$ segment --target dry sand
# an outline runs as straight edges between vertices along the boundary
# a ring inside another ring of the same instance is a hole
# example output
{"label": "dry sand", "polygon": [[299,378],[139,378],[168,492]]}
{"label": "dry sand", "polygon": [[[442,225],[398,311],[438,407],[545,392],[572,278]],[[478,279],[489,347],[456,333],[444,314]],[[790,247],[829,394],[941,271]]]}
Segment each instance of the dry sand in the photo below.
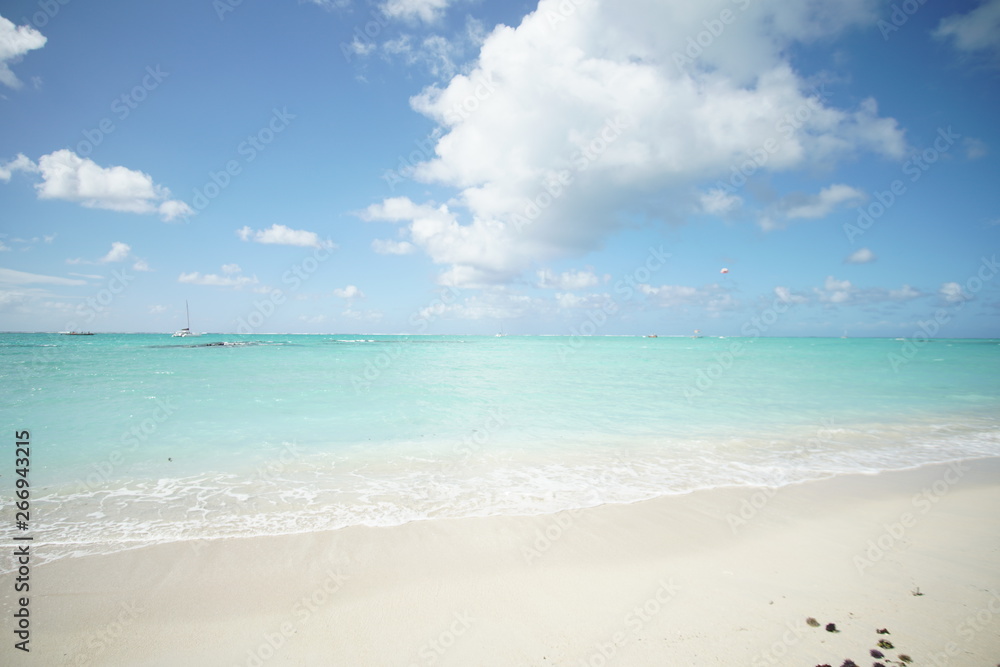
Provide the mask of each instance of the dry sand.
{"label": "dry sand", "polygon": [[[868,666],[879,638],[893,642],[887,658],[908,654],[916,665],[994,666],[1000,663],[1000,458],[875,475],[853,475],[770,490],[755,488],[715,489],[628,505],[606,506],[556,515],[424,521],[391,528],[356,528],[301,535],[168,544],[105,556],[62,560],[32,569],[30,655],[13,649],[11,583],[3,577],[4,646],[0,647],[0,664],[9,665],[522,665],[743,665],[841,665],[847,657]],[[838,633],[807,625],[806,618],[837,625]]]}

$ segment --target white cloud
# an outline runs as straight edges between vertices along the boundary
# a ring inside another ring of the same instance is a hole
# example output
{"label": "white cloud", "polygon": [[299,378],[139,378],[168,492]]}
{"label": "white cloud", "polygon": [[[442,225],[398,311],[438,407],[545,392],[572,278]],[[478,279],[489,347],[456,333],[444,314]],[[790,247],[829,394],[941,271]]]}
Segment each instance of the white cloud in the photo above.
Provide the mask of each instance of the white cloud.
{"label": "white cloud", "polygon": [[899,290],[889,290],[888,295],[889,299],[899,301],[910,300],[924,296],[924,294],[918,290],[907,284],[904,284]]}
{"label": "white cloud", "polygon": [[942,284],[939,290],[939,295],[948,303],[956,303],[968,300],[969,296],[965,294],[961,285],[956,282],[947,282]]}
{"label": "white cloud", "polygon": [[152,270],[146,261],[142,259],[137,259],[132,266],[133,270],[141,272],[148,272],[152,271]]}
{"label": "white cloud", "polygon": [[158,212],[165,222],[180,216],[194,213],[187,204],[178,200],[170,200],[170,191],[166,187],[155,184],[150,176],[141,171],[131,170],[123,166],[101,167],[91,160],[80,157],[68,149],[62,149],[41,157],[36,165],[21,154],[0,168],[0,180],[9,180],[11,173],[16,170],[40,173],[43,180],[35,185],[39,199],[59,199],[78,203],[85,207],[143,214]]}
{"label": "white cloud", "polygon": [[708,214],[719,215],[733,211],[741,207],[743,203],[743,199],[735,194],[731,194],[720,188],[714,188],[700,194],[699,198],[699,202],[701,210]]}
{"label": "white cloud", "polygon": [[672,308],[691,306],[702,306],[710,313],[715,313],[736,308],[739,304],[728,291],[721,286],[715,283],[699,287],[681,285],[668,285],[654,286],[647,284],[638,284],[638,290],[650,298],[651,303],[659,307]]}
{"label": "white cloud", "polygon": [[[209,274],[202,274],[198,272],[181,273],[178,279],[180,283],[209,286],[232,287],[239,289],[248,286],[258,284],[257,276],[249,277],[241,274],[238,266],[234,264],[228,264],[221,267],[225,275]],[[235,272],[232,267],[236,268]]]}
{"label": "white cloud", "polygon": [[818,194],[791,193],[771,206],[759,220],[759,225],[766,231],[784,228],[789,220],[800,219],[816,219],[826,217],[838,206],[859,203],[867,197],[863,192],[855,188],[841,184],[834,184],[822,189]]}
{"label": "white cloud", "polygon": [[38,172],[38,166],[23,154],[19,153],[14,159],[0,165],[0,180],[9,181],[14,171]]}
{"label": "white cloud", "polygon": [[877,259],[874,253],[869,248],[863,247],[850,254],[844,261],[845,263],[854,264],[863,264],[872,262]]}
{"label": "white cloud", "polygon": [[955,14],[942,19],[933,34],[936,38],[951,42],[956,49],[967,54],[987,53],[996,59],[1000,59],[1000,0],[987,0],[967,14]]}
{"label": "white cloud", "polygon": [[265,244],[290,245],[304,247],[327,248],[336,248],[335,244],[328,240],[324,241],[314,232],[303,230],[295,230],[280,224],[274,224],[269,228],[262,230],[252,230],[248,225],[236,231],[237,235],[244,241],[250,241]]}
{"label": "white cloud", "polygon": [[836,304],[844,303],[850,301],[856,292],[856,289],[849,280],[837,280],[832,276],[827,276],[822,289],[818,288],[814,289],[818,296],[820,301],[825,303]]}
{"label": "white cloud", "polygon": [[775,294],[782,302],[793,304],[801,304],[809,301],[808,297],[800,294],[793,293],[789,288],[782,286],[778,286],[773,289]]}
{"label": "white cloud", "polygon": [[113,242],[111,250],[103,257],[97,261],[101,263],[121,262],[128,258],[131,252],[131,247],[127,244],[120,242]]}
{"label": "white cloud", "polygon": [[376,253],[381,254],[405,255],[413,252],[415,248],[412,244],[406,241],[396,241],[390,240],[376,239],[372,241],[371,247]]}
{"label": "white cloud", "polygon": [[[823,167],[866,152],[898,159],[906,154],[905,138],[893,119],[880,117],[874,100],[865,100],[855,109],[834,108],[793,69],[786,56],[796,42],[827,39],[846,27],[875,20],[871,0],[792,3],[768,0],[752,3],[698,61],[679,67],[674,56],[683,54],[688,38],[704,30],[704,21],[716,18],[723,4],[639,0],[595,1],[579,4],[544,0],[515,28],[500,26],[484,39],[475,67],[440,86],[430,86],[411,100],[412,108],[440,124],[433,155],[413,168],[414,179],[457,189],[454,198],[443,204],[390,200],[368,210],[369,219],[396,219],[404,224],[405,238],[446,269],[439,280],[457,285],[508,283],[536,264],[593,251],[622,224],[622,213],[638,209],[664,219],[677,219],[697,206],[734,206],[733,192],[699,200],[698,191],[730,178],[732,170],[770,141],[775,147],[759,174]],[[838,203],[834,189],[814,204],[815,211],[801,206],[792,213],[806,218]],[[786,121],[797,114],[805,119],[795,127]]]}
{"label": "white cloud", "polygon": [[9,285],[44,284],[71,286],[85,285],[87,281],[24,272],[11,269],[0,268],[0,284]]}
{"label": "white cloud", "polygon": [[163,305],[153,305],[148,308],[148,313],[154,315],[164,313],[169,309]]}
{"label": "white cloud", "polygon": [[0,15],[0,82],[11,88],[20,88],[23,84],[11,70],[9,64],[18,62],[22,56],[32,50],[42,48],[48,39],[31,25],[17,26],[9,20]]}
{"label": "white cloud", "polygon": [[984,157],[989,153],[988,148],[986,143],[979,138],[965,137],[962,142],[966,153],[966,159],[973,160]]}
{"label": "white cloud", "polygon": [[346,299],[363,298],[364,296],[363,292],[355,285],[349,285],[343,288],[337,288],[333,290],[334,297],[335,296]]}
{"label": "white cloud", "polygon": [[178,218],[185,218],[194,215],[194,210],[185,202],[178,200],[169,200],[159,204],[158,211],[162,220],[166,222],[170,222]]}
{"label": "white cloud", "polygon": [[558,275],[553,274],[550,270],[545,269],[537,271],[538,280],[535,286],[542,288],[569,290],[582,289],[598,285],[600,281],[597,275],[591,270],[581,271],[583,270],[564,272]]}
{"label": "white cloud", "polygon": [[406,20],[418,20],[428,23],[433,23],[440,19],[447,8],[455,0],[386,0],[381,6],[383,13],[392,18],[400,18]]}

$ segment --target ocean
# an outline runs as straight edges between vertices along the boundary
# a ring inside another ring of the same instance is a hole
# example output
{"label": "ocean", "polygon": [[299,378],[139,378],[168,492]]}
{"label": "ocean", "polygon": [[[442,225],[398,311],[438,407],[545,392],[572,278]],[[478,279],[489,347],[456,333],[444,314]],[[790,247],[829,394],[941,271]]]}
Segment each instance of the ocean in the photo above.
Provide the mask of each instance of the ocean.
{"label": "ocean", "polygon": [[0,334],[3,417],[8,441],[0,471],[0,498],[14,499],[15,431],[30,431],[31,530],[35,562],[135,548],[161,542],[308,532],[356,525],[387,526],[415,520],[507,514],[532,515],[610,503],[625,503],[719,486],[762,485],[774,487],[847,473],[869,473],[1000,454],[1000,340],[640,337],[309,335],[209,335],[176,339],[164,334]]}

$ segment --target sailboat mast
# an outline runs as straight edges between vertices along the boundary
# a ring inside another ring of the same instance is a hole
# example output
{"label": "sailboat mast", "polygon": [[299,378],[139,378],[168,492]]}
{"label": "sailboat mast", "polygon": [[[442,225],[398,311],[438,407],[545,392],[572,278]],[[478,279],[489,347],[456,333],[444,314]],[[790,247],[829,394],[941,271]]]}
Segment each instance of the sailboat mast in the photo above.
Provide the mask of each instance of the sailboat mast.
{"label": "sailboat mast", "polygon": [[187,300],[185,301],[186,311],[187,329],[190,330],[190,322],[189,309]]}

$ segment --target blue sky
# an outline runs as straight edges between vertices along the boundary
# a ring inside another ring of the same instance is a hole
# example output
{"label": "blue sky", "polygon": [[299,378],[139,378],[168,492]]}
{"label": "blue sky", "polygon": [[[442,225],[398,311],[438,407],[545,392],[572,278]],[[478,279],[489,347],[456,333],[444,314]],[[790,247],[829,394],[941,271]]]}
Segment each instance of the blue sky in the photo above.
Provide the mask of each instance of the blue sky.
{"label": "blue sky", "polygon": [[0,330],[172,331],[184,325],[184,302],[190,302],[193,329],[206,332],[403,333],[545,333],[765,335],[974,336],[1000,336],[998,151],[1000,147],[1000,1],[886,4],[865,0],[664,2],[576,0],[506,3],[468,0],[82,2],[4,2],[0,28]]}

